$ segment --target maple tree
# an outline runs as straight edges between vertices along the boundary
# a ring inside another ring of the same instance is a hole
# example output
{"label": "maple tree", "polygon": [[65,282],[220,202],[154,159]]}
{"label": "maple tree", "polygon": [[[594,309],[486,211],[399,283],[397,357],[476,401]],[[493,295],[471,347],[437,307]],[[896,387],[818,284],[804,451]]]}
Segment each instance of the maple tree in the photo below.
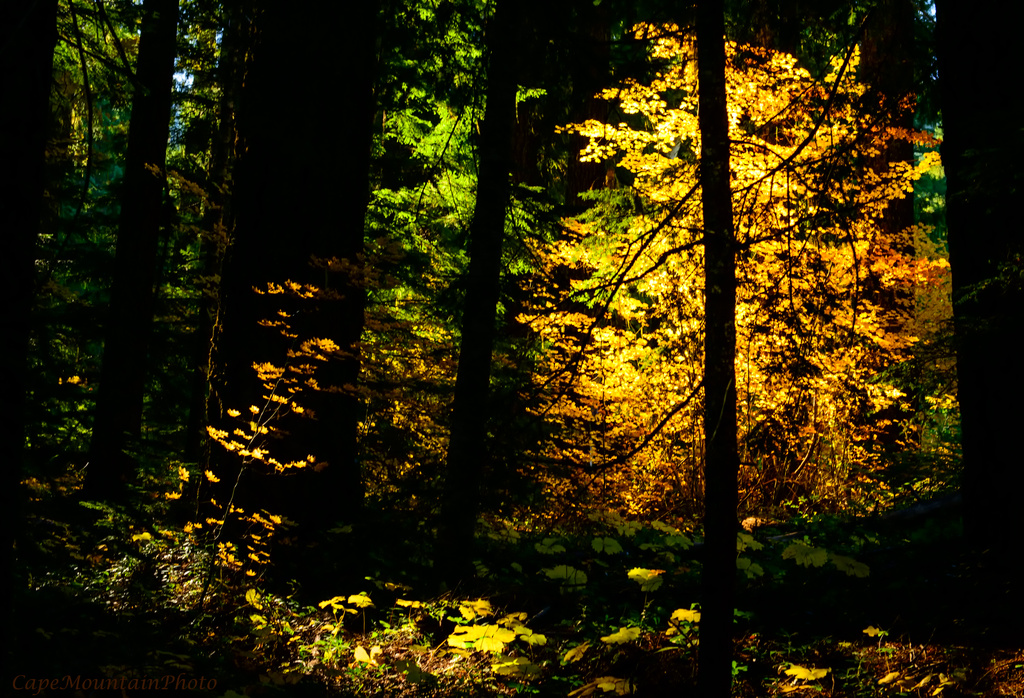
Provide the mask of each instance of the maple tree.
{"label": "maple tree", "polygon": [[[883,372],[908,357],[922,327],[913,307],[901,310],[884,305],[865,293],[869,274],[887,289],[941,289],[948,265],[918,226],[885,236],[878,222],[888,202],[908,195],[915,180],[938,163],[935,150],[924,150],[918,162],[892,162],[883,172],[858,166],[895,139],[931,148],[937,142],[927,133],[879,126],[863,108],[864,86],[856,80],[857,46],[833,60],[831,72],[818,82],[791,55],[729,42],[727,56],[732,199],[737,241],[736,371],[743,500],[749,506],[773,506],[811,494],[842,508],[859,469],[878,465],[873,440],[885,425],[871,416],[905,395]],[[628,511],[651,512],[684,506],[701,492],[702,439],[695,396],[703,375],[703,248],[698,169],[701,141],[696,112],[698,90],[693,42],[675,26],[639,25],[635,34],[652,38],[658,73],[649,84],[633,80],[601,93],[623,115],[619,124],[588,121],[568,127],[590,139],[581,159],[615,162],[632,177],[632,205],[623,222],[612,225],[596,216],[567,223],[567,235],[544,253],[551,274],[573,279],[521,317],[550,343],[553,374],[541,411],[576,435],[560,457],[613,482]],[[911,238],[919,254],[907,255]]]}

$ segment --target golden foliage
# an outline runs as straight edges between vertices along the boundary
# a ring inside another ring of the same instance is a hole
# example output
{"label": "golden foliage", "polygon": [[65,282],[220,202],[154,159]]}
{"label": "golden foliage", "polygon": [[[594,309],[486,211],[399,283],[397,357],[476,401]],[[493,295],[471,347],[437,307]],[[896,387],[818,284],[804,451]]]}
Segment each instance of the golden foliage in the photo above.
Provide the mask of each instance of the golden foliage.
{"label": "golden foliage", "polygon": [[[857,106],[866,89],[854,79],[858,53],[834,59],[832,71],[819,83],[789,55],[730,42],[726,46],[732,187],[738,273],[736,371],[745,502],[769,506],[812,492],[835,508],[844,507],[850,473],[872,465],[879,435],[900,429],[873,416],[893,407],[910,408],[906,395],[882,377],[886,369],[908,358],[934,316],[948,316],[948,300],[932,301],[928,312],[917,312],[921,295],[948,285],[948,265],[935,248],[920,245],[927,232],[914,227],[889,236],[880,224],[889,202],[905,197],[920,176],[937,165],[937,152],[875,170],[863,164],[896,139],[934,147],[930,134],[881,127]],[[700,388],[703,372],[703,250],[698,166],[701,144],[696,108],[698,89],[693,47],[675,28],[640,25],[635,31],[655,38],[651,55],[663,62],[649,85],[631,80],[598,96],[612,102],[624,119],[616,124],[589,120],[566,128],[587,138],[581,161],[610,161],[633,174],[634,215],[625,226],[607,225],[600,217],[566,222],[562,240],[537,250],[551,278],[570,279],[568,285],[541,296],[519,319],[546,341],[550,377],[542,377],[545,399],[538,410],[568,435],[547,458],[595,474],[573,486],[554,477],[548,492],[579,498],[584,490],[635,515],[650,515],[700,499],[703,450]]]}

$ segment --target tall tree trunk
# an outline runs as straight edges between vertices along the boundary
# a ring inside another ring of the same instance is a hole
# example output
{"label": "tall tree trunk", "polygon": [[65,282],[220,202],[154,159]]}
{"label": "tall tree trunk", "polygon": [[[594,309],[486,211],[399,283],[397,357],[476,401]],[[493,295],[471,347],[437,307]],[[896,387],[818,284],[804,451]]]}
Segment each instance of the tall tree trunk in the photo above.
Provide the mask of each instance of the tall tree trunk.
{"label": "tall tree trunk", "polygon": [[730,182],[729,143],[725,81],[724,10],[722,0],[701,0],[697,6],[698,102],[701,139],[700,172],[705,245],[705,353],[704,390],[705,468],[704,527],[706,554],[702,575],[702,615],[699,661],[698,694],[705,698],[730,696],[732,678],[732,633],[736,572],[736,555],[738,466],[735,369],[735,253]]}
{"label": "tall tree trunk", "polygon": [[217,413],[218,398],[211,390],[212,357],[220,307],[220,282],[232,221],[229,211],[229,175],[233,161],[233,146],[236,137],[235,118],[236,103],[241,94],[244,74],[245,26],[242,19],[243,13],[237,2],[225,2],[223,11],[225,16],[217,70],[221,91],[218,107],[218,127],[211,140],[210,164],[206,185],[208,205],[203,217],[201,249],[204,273],[194,339],[194,363],[192,367],[185,457],[187,461],[197,462],[203,471],[209,467],[210,450],[209,438],[206,431],[211,415]]}
{"label": "tall tree trunk", "polygon": [[[0,259],[1,293],[7,305],[5,338],[0,343],[0,364],[5,367],[5,414],[0,423],[0,453],[4,454],[4,558],[7,570],[14,570],[13,559],[22,527],[21,481],[25,478],[25,421],[32,306],[35,292],[35,269],[37,238],[44,208],[45,152],[50,123],[49,102],[56,32],[57,0],[6,2],[0,11],[0,55],[5,65],[16,66],[8,75],[5,87],[6,108],[0,109],[0,160],[3,164],[0,186],[0,229],[5,247]],[[4,616],[8,616],[12,607],[5,603]]]}
{"label": "tall tree trunk", "polygon": [[[352,9],[340,2],[322,6],[312,19],[307,7],[283,0],[267,0],[252,15],[259,35],[247,71],[237,120],[239,136],[235,170],[234,233],[225,264],[223,287],[223,330],[217,341],[218,389],[223,406],[244,411],[251,405],[263,405],[265,392],[252,372],[253,362],[268,362],[281,367],[296,344],[258,324],[277,315],[282,296],[259,296],[252,291],[287,280],[316,286],[320,293],[291,307],[290,330],[300,342],[314,338],[332,340],[340,350],[315,376],[323,391],[307,390],[297,399],[314,418],[299,418],[287,425],[288,438],[271,446],[272,455],[282,461],[315,455],[320,470],[285,478],[255,471],[252,486],[260,506],[294,519],[312,535],[337,522],[358,518],[364,494],[357,454],[357,431],[362,405],[355,391],[360,371],[359,341],[362,333],[366,292],[363,281],[364,220],[369,198],[369,177],[379,1],[362,4],[354,26]],[[352,28],[339,44],[337,32],[344,25]],[[333,264],[314,264],[315,260],[334,260]],[[345,103],[336,101],[342,91]]]}
{"label": "tall tree trunk", "polygon": [[145,0],[136,73],[138,84],[132,106],[110,306],[106,323],[104,349],[86,485],[90,497],[118,498],[135,465],[125,451],[130,439],[141,436],[146,370],[154,307],[157,255],[165,181],[164,171],[168,139],[173,74],[176,52],[177,0]]}
{"label": "tall tree trunk", "polygon": [[[914,127],[914,76],[913,53],[915,9],[912,0],[883,0],[873,10],[866,27],[862,47],[861,74],[872,90],[866,104],[875,110],[882,128],[893,127],[911,131]],[[877,221],[877,235],[869,242],[868,263],[885,260],[893,253],[913,260],[914,248],[912,229],[914,222],[914,199],[911,193],[902,198],[890,201]],[[887,288],[879,272],[870,270],[864,284],[864,292],[867,300],[877,305],[884,313],[886,331],[895,335],[904,335],[914,313],[914,292],[905,285]],[[886,141],[878,154],[866,160],[864,169],[884,177],[894,163],[914,164],[914,149],[911,141],[897,138]],[[892,448],[906,448],[904,425],[914,414],[896,403],[872,417],[876,420],[888,420],[889,424],[878,437],[881,445]]]}
{"label": "tall tree trunk", "polygon": [[964,524],[966,532],[979,549],[996,548],[1013,551],[1019,548],[1019,504],[1024,485],[1019,430],[1024,420],[1024,365],[1021,361],[1020,329],[1024,326],[1024,288],[1020,276],[1024,261],[1020,219],[1021,161],[1024,156],[1024,134],[1020,126],[1024,105],[1021,89],[1016,89],[1017,33],[1024,17],[1024,6],[984,0],[970,3],[942,0],[936,3],[944,141],[941,150],[947,178],[947,217],[957,350],[958,394],[962,423]]}
{"label": "tall tree trunk", "polygon": [[[573,92],[573,105],[569,123],[581,123],[589,119],[594,119],[603,123],[608,120],[609,102],[596,96],[601,89],[605,87],[609,77],[611,34],[611,21],[606,2],[595,6],[587,2],[580,4],[578,11],[582,25],[571,37],[575,39],[577,45],[572,46],[570,67]],[[611,176],[614,177],[614,165],[597,162],[580,162],[578,154],[586,145],[587,139],[577,133],[568,137],[570,148],[565,177],[565,204],[570,213],[582,212],[590,203],[580,197],[585,192],[604,187],[611,166]]]}
{"label": "tall tree trunk", "polygon": [[486,437],[491,359],[494,340],[505,219],[509,196],[509,173],[512,166],[511,146],[515,116],[516,84],[514,38],[518,26],[516,0],[500,0],[486,30],[490,54],[484,118],[480,128],[477,200],[470,228],[469,251],[470,256],[449,444],[444,496],[442,504],[439,555],[442,571],[450,581],[464,575],[470,557],[479,501],[482,470],[486,467],[487,441]]}

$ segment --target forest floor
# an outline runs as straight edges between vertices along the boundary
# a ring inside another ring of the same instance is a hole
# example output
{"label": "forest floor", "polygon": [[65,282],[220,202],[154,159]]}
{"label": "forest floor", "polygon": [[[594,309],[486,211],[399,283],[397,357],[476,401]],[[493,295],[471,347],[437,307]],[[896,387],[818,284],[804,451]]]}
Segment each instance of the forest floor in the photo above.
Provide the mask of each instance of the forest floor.
{"label": "forest floor", "polygon": [[[611,515],[577,531],[533,536],[496,525],[486,531],[473,585],[444,592],[411,570],[413,561],[400,545],[389,553],[384,537],[364,544],[383,548],[378,569],[357,588],[341,567],[323,570],[339,580],[338,596],[313,601],[324,593],[241,580],[203,562],[203,555],[178,538],[155,542],[142,534],[99,528],[75,509],[42,506],[29,514],[14,578],[13,619],[8,628],[7,679],[14,695],[103,695],[109,686],[130,697],[165,688],[179,695],[236,696],[495,696],[686,695],[694,685],[699,619],[693,605],[699,576],[699,547],[676,528],[647,526]],[[1024,587],[1017,558],[966,547],[955,519],[925,519],[892,530],[870,522],[824,518],[760,530],[746,540],[736,623],[735,696],[1024,696]],[[848,550],[857,547],[856,559],[825,550]]]}

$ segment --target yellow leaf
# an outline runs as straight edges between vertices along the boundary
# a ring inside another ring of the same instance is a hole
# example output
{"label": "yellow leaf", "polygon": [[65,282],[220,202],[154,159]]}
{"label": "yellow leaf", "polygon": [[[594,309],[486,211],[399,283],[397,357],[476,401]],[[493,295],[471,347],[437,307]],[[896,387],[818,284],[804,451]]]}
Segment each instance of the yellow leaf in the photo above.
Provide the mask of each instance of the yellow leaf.
{"label": "yellow leaf", "polygon": [[522,640],[533,646],[545,645],[548,642],[546,636],[542,634],[533,632],[531,629],[523,626],[517,626],[512,629],[519,637]]}
{"label": "yellow leaf", "polygon": [[632,693],[632,688],[629,679],[619,679],[615,677],[600,677],[569,693],[569,698],[583,698],[593,695],[597,690],[606,693],[614,691],[617,695],[626,695]]}
{"label": "yellow leaf", "polygon": [[621,627],[618,631],[612,634],[599,638],[604,642],[608,644],[623,644],[634,640],[640,636],[640,628],[633,628]]}
{"label": "yellow leaf", "polygon": [[397,606],[415,608],[422,608],[423,606],[422,602],[402,599],[397,599],[395,603]]}
{"label": "yellow leaf", "polygon": [[369,653],[361,646],[357,646],[354,652],[354,659],[358,662],[377,664],[377,656],[381,654],[382,650],[379,646],[373,647]]}
{"label": "yellow leaf", "polygon": [[489,601],[484,599],[479,599],[475,601],[465,601],[460,604],[460,613],[468,620],[472,620],[477,617],[481,617],[488,616],[493,614],[493,610]]}
{"label": "yellow leaf", "polygon": [[332,598],[324,601],[319,602],[318,606],[322,609],[329,605],[333,608],[337,610],[343,608],[341,604],[345,602],[346,598],[343,596],[336,596]]}
{"label": "yellow leaf", "polygon": [[505,643],[494,637],[482,637],[475,642],[475,648],[482,651],[501,652],[505,647]]}
{"label": "yellow leaf", "polygon": [[515,639],[516,635],[513,631],[494,625],[472,625],[458,627],[447,639],[448,645],[464,648],[472,644],[475,649],[487,651],[501,651],[506,643]]}
{"label": "yellow leaf", "polygon": [[701,615],[700,611],[688,609],[677,609],[672,613],[671,620],[678,622],[685,622],[696,623],[700,621]]}
{"label": "yellow leaf", "polygon": [[348,603],[353,604],[359,608],[366,608],[371,607],[374,605],[368,595],[364,593],[354,595],[350,595],[347,600]]}
{"label": "yellow leaf", "polygon": [[890,683],[894,681],[900,677],[900,672],[891,672],[878,681],[878,685],[884,685]]}
{"label": "yellow leaf", "polygon": [[567,651],[562,660],[563,663],[571,663],[582,658],[590,646],[590,643],[586,641]]}
{"label": "yellow leaf", "polygon": [[880,635],[885,632],[872,625],[861,631],[871,637],[875,637]]}
{"label": "yellow leaf", "polygon": [[206,478],[209,482],[214,483],[220,482],[219,478],[215,476],[213,472],[207,469],[204,473]]}
{"label": "yellow leaf", "polygon": [[256,609],[261,610],[263,606],[260,600],[259,593],[254,589],[250,589],[246,591],[245,597],[246,601]]}
{"label": "yellow leaf", "polygon": [[785,672],[785,674],[792,676],[796,679],[801,680],[816,680],[821,678],[828,674],[830,670],[829,668],[822,669],[811,667],[804,667],[799,665],[793,664]]}
{"label": "yellow leaf", "polygon": [[924,688],[931,680],[934,676],[934,674],[928,674],[918,682],[911,690],[918,690]]}
{"label": "yellow leaf", "polygon": [[516,676],[525,678],[537,676],[542,672],[540,666],[532,663],[526,658],[522,657],[512,657],[502,656],[499,661],[492,663],[492,671],[497,674],[502,675]]}
{"label": "yellow leaf", "polygon": [[663,581],[660,575],[666,571],[664,570],[639,568],[634,568],[627,573],[629,578],[635,581],[641,585],[641,591],[648,592],[652,592],[656,590],[661,586]]}

